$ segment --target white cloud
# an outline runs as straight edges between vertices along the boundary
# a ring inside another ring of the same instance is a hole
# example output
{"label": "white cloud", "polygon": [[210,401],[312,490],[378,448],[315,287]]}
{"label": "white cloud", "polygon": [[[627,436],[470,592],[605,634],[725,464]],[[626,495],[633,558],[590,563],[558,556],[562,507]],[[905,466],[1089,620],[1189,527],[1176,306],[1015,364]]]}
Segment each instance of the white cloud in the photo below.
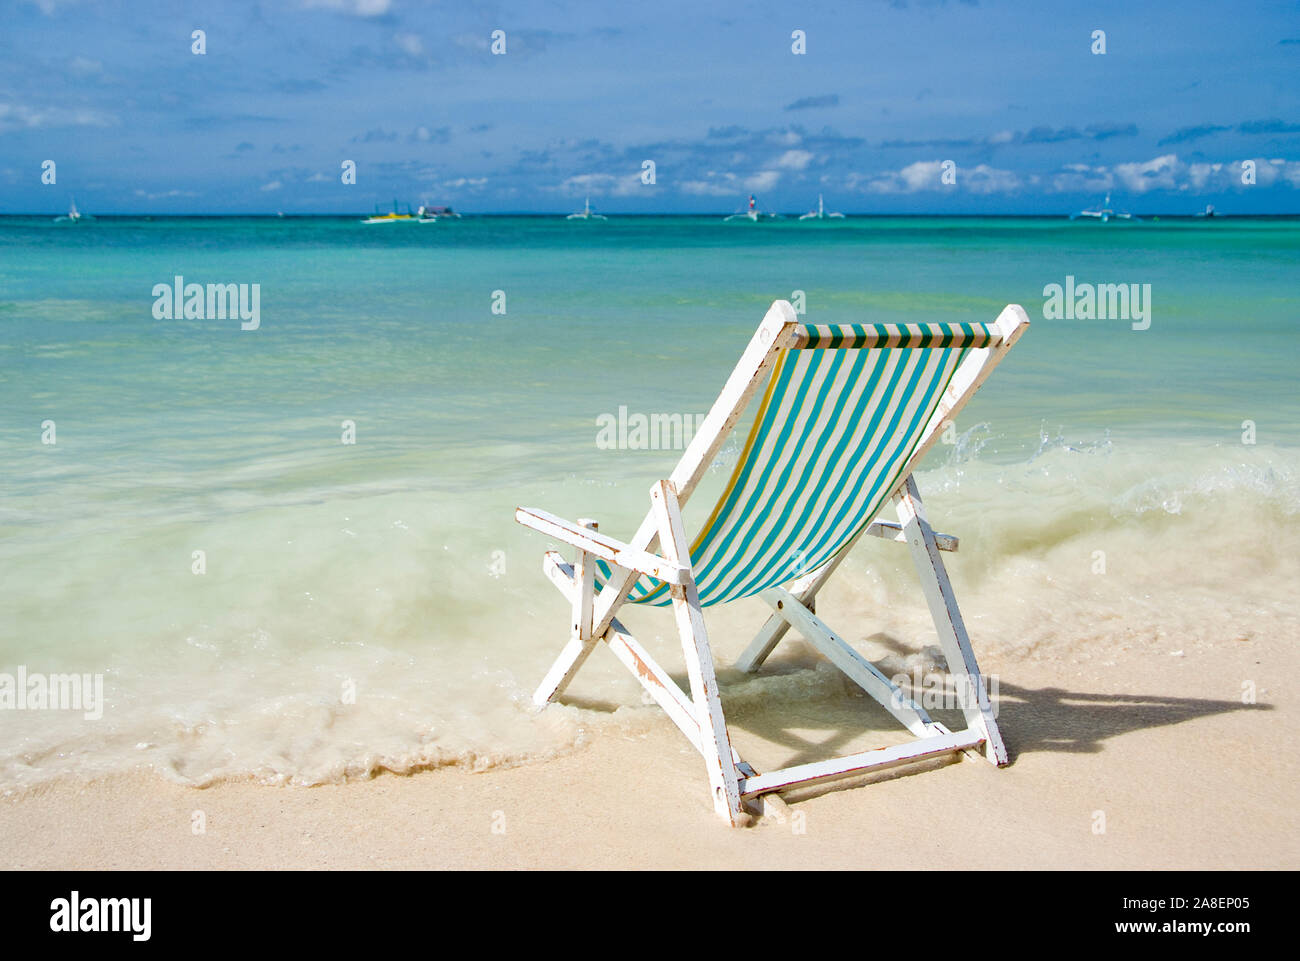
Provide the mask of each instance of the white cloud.
{"label": "white cloud", "polygon": [[917,162],[903,168],[898,172],[897,176],[906,192],[915,192],[927,189],[935,189],[943,185],[941,181],[943,166],[942,161]]}
{"label": "white cloud", "polygon": [[981,164],[967,170],[959,167],[957,173],[957,183],[973,193],[980,194],[1009,193],[1018,190],[1022,186],[1020,177],[1013,172],[999,169]]}
{"label": "white cloud", "polygon": [[1175,154],[1167,154],[1143,163],[1129,163],[1119,164],[1114,167],[1114,173],[1120,184],[1130,192],[1140,194],[1152,190],[1169,190],[1178,189],[1180,176],[1185,170],[1185,166],[1179,162]]}
{"label": "white cloud", "polygon": [[1256,166],[1256,186],[1270,187],[1282,181],[1294,188],[1300,187],[1300,162],[1276,158],[1267,160],[1263,158],[1244,158],[1229,164],[1226,172],[1233,187],[1244,188],[1240,181],[1243,159],[1253,159]]}
{"label": "white cloud", "polygon": [[302,0],[302,6],[307,9],[318,8],[334,10],[355,16],[367,18],[381,16],[388,12],[391,5],[391,0]]}
{"label": "white cloud", "polygon": [[861,183],[866,192],[884,194],[912,194],[924,191],[961,190],[976,194],[1010,193],[1021,189],[1026,183],[1016,173],[982,164],[972,167],[956,166],[956,184],[943,184],[944,160],[916,161],[896,171],[889,171],[864,176],[852,175],[849,180],[849,186],[856,189]]}
{"label": "white cloud", "polygon": [[264,192],[269,192],[279,190],[283,186],[281,181],[275,180],[263,185],[258,189]]}
{"label": "white cloud", "polygon": [[394,41],[398,47],[411,56],[419,56],[425,52],[421,38],[417,35],[409,33],[398,33],[394,35]]}
{"label": "white cloud", "polygon": [[1187,168],[1189,184],[1195,191],[1200,191],[1215,181],[1219,181],[1224,166],[1220,163],[1193,163]]}
{"label": "white cloud", "polygon": [[[1225,162],[1203,162],[1185,163],[1170,153],[1142,163],[1118,164],[1113,169],[1113,180],[1118,187],[1139,195],[1156,189],[1189,193],[1205,193],[1268,187],[1282,184],[1300,188],[1300,162],[1282,159],[1246,158]],[[1256,182],[1253,187],[1242,183],[1243,162],[1247,159],[1253,160],[1256,168]]]}
{"label": "white cloud", "polygon": [[82,77],[94,75],[102,72],[102,62],[80,56],[76,56],[69,62],[69,68],[73,74]]}
{"label": "white cloud", "polygon": [[774,188],[779,182],[782,175],[778,170],[761,170],[748,175],[740,175],[733,172],[719,172],[711,170],[706,172],[703,178],[684,182],[681,187],[682,191],[688,194],[700,196],[732,196],[763,192]]}
{"label": "white cloud", "polygon": [[1114,186],[1115,178],[1106,166],[1091,166],[1084,164],[1067,164],[1063,170],[1052,175],[1049,182],[1053,192],[1064,193],[1098,193],[1111,190]]}
{"label": "white cloud", "polygon": [[739,183],[734,174],[724,175],[722,179],[718,179],[718,175],[713,171],[709,171],[705,174],[707,179],[686,181],[682,183],[681,188],[684,193],[699,196],[720,196],[737,193],[739,189]]}
{"label": "white cloud", "polygon": [[942,186],[940,179],[942,171],[942,161],[917,161],[895,172],[888,172],[874,176],[866,185],[867,192],[888,194],[913,193],[928,189],[937,189]]}
{"label": "white cloud", "polygon": [[29,5],[37,7],[41,12],[47,16],[52,16],[60,5],[66,7],[73,5],[76,0],[48,0],[25,0]]}
{"label": "white cloud", "polygon": [[556,189],[563,193],[574,196],[589,194],[600,196],[630,196],[654,190],[654,186],[643,184],[639,171],[620,176],[603,173],[578,174],[565,179]]}
{"label": "white cloud", "polygon": [[[1045,193],[1100,194],[1112,191],[1135,196],[1156,190],[1195,194],[1247,189],[1241,182],[1242,161],[1185,163],[1172,153],[1145,161],[1116,164],[1112,166],[1070,163],[1048,173],[1030,172],[1019,173],[983,165],[956,168],[956,184],[951,186],[941,183],[942,161],[918,161],[898,170],[849,174],[844,183],[851,190],[893,195],[953,189],[979,194],[1002,194],[1037,189]],[[1300,188],[1300,161],[1255,159],[1257,186],[1268,187],[1280,183]]]}
{"label": "white cloud", "polygon": [[805,150],[788,150],[777,159],[775,166],[779,168],[790,170],[802,170],[806,168],[813,158],[813,154]]}
{"label": "white cloud", "polygon": [[453,42],[460,48],[474,52],[479,52],[488,50],[490,45],[488,36],[476,34],[461,34],[453,38]]}
{"label": "white cloud", "polygon": [[118,121],[115,116],[97,111],[80,108],[71,110],[62,108],[32,108],[24,105],[0,103],[0,131],[18,129],[30,129],[52,127],[83,126],[106,127],[115,125]]}

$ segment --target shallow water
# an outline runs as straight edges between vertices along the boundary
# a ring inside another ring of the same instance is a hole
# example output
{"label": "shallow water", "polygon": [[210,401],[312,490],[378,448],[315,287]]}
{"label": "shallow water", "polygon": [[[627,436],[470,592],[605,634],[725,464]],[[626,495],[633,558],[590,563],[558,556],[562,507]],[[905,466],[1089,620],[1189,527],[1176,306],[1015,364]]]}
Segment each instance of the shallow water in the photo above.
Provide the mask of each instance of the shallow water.
{"label": "shallow water", "polygon": [[[145,765],[191,784],[244,776],[311,783],[427,765],[491,766],[566,751],[601,729],[655,723],[656,714],[608,655],[594,655],[574,689],[593,705],[530,713],[526,697],[564,640],[565,609],[538,564],[547,541],[512,522],[518,503],[599,519],[607,533],[628,537],[644,511],[649,483],[672,468],[676,450],[609,450],[596,442],[602,414],[703,414],[771,300],[804,290],[809,321],[990,321],[1007,301],[1026,307],[1034,325],[958,421],[957,443],[936,447],[919,477],[935,526],[963,537],[950,568],[977,648],[999,658],[1121,658],[1125,649],[1184,650],[1266,633],[1300,638],[1294,588],[1300,556],[1300,398],[1296,372],[1300,220],[1167,221],[1114,227],[1032,219],[853,219],[839,224],[725,224],[705,218],[626,218],[588,225],[547,218],[471,218],[448,224],[366,227],[350,219],[108,219],[71,228],[36,219],[0,218],[0,571],[0,671],[103,673],[104,717],[89,721],[76,711],[0,710],[0,789]],[[879,541],[857,550],[830,600],[831,621],[872,656],[921,657],[934,638],[905,553]],[[156,320],[152,288],[181,274],[187,282],[260,284],[260,328],[243,331],[238,319]],[[1043,288],[1076,282],[1151,284],[1151,322],[1044,319]],[[749,601],[709,617],[720,662],[737,654],[764,614]],[[675,670],[670,614],[633,611],[627,622]],[[781,698],[797,676],[820,685],[820,671],[753,680],[731,690]],[[717,489],[738,449],[732,442],[706,482]],[[687,517],[710,506],[702,491]]]}

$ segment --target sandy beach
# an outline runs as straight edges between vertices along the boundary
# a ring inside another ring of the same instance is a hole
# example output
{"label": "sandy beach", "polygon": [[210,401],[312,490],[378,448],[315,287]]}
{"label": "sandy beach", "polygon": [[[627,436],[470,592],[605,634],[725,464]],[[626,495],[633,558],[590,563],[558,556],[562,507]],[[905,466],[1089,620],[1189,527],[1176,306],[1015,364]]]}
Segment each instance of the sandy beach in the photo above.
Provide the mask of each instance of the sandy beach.
{"label": "sandy beach", "polygon": [[[866,889],[894,883],[896,871],[1054,871],[991,903],[979,877],[914,877],[953,894],[958,926],[1040,943],[1008,922],[1014,909],[1069,942],[1091,895],[1093,932],[1152,934],[1156,911],[1179,915],[1159,934],[1276,933],[1243,874],[1184,893],[1147,872],[1300,870],[1300,376],[1300,86],[1300,5],[1156,2],[1058,10],[1025,3],[711,4],[434,4],[412,0],[222,0],[180,19],[171,5],[22,0],[5,6],[0,84],[0,870],[67,872],[28,876],[12,927],[46,936],[123,933],[158,899],[159,942],[276,931],[330,938],[344,925],[371,948],[425,909],[390,905],[375,874],[356,886],[376,908],[248,870],[871,870]],[[536,940],[488,877],[490,918]],[[1065,901],[1055,881],[1066,871],[1136,873],[1070,878],[1087,896]],[[218,872],[211,876],[120,878],[123,870]],[[816,903],[828,920],[873,910]],[[922,894],[919,934],[939,933]],[[698,903],[729,912],[731,891]]]}
{"label": "sandy beach", "polygon": [[[712,814],[700,760],[666,719],[635,735],[605,734],[559,759],[478,773],[445,769],[309,788],[226,782],[200,791],[145,774],[113,777],[82,785],[61,781],[0,802],[1,867],[23,869],[451,868],[920,869],[956,868],[1127,869],[1295,869],[1300,863],[1295,796],[1297,763],[1286,743],[1300,732],[1292,678],[1298,665],[1294,637],[1227,641],[1181,654],[1136,652],[1104,668],[1082,659],[1064,663],[990,658],[987,670],[1000,676],[1000,719],[1014,762],[1000,771],[982,762],[955,762],[792,800],[785,813],[762,818],[745,830],[729,830]],[[892,741],[887,717],[863,700],[846,697],[838,710],[779,719],[750,706],[731,721],[733,736],[759,767],[797,754],[775,743],[778,729],[845,750]],[[1257,683],[1257,704],[1241,704],[1242,680]],[[193,833],[195,811],[204,812],[205,832]]]}

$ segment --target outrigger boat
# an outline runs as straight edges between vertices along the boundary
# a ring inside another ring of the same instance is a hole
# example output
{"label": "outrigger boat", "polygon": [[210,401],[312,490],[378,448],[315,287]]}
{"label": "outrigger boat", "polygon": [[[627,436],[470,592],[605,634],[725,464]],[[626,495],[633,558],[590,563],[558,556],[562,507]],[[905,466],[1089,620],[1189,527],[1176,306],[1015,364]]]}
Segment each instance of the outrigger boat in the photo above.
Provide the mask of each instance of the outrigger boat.
{"label": "outrigger boat", "polygon": [[776,215],[769,212],[761,212],[756,209],[756,197],[751,193],[748,202],[748,206],[724,218],[724,222],[736,220],[746,220],[752,222],[757,222],[763,218],[774,219]]}
{"label": "outrigger boat", "polygon": [[1104,223],[1108,222],[1112,219],[1123,220],[1140,220],[1128,212],[1118,212],[1111,207],[1111,197],[1108,191],[1101,206],[1095,210],[1084,210],[1072,215],[1071,220],[1082,218],[1097,219]]}
{"label": "outrigger boat", "polygon": [[567,216],[566,220],[607,220],[608,218],[593,211],[590,204],[589,196],[587,196],[583,211],[576,212]]}
{"label": "outrigger boat", "polygon": [[824,209],[823,196],[819,194],[817,209],[800,216],[799,220],[819,219],[844,219],[845,215],[837,212],[826,213]]}
{"label": "outrigger boat", "polygon": [[408,223],[416,222],[416,216],[411,213],[408,205],[406,213],[399,213],[397,209],[397,203],[394,199],[392,212],[380,214],[376,204],[376,210],[374,215],[361,222],[365,224]]}
{"label": "outrigger boat", "polygon": [[453,210],[450,206],[431,206],[421,205],[417,210],[417,221],[421,223],[432,223],[442,219],[460,219],[461,215]]}
{"label": "outrigger boat", "polygon": [[71,223],[75,224],[85,220],[93,220],[94,218],[81,214],[78,210],[75,203],[75,198],[71,198],[68,214],[56,217],[54,222],[59,223]]}

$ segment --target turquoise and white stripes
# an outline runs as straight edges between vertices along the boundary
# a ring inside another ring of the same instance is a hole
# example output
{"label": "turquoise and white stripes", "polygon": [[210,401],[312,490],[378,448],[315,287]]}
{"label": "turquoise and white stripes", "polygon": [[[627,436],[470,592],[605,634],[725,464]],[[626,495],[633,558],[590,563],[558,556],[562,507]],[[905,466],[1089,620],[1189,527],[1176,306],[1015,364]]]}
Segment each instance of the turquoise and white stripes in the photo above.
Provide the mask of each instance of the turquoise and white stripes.
{"label": "turquoise and white stripes", "polygon": [[801,325],[796,331],[792,347],[799,349],[846,348],[925,347],[983,347],[998,346],[1003,338],[996,326],[982,323],[929,323],[901,325],[877,324]]}
{"label": "turquoise and white stripes", "polygon": [[[876,514],[899,480],[966,349],[989,343],[984,325],[953,325],[947,336],[903,337],[917,346],[860,349],[848,345],[875,332],[863,327],[831,329],[806,325],[801,333],[824,349],[789,349],[779,355],[747,443],[727,486],[689,552],[703,606],[753,595],[817,569],[843,548]],[[628,594],[630,601],[661,606],[671,603],[666,584],[642,576]],[[598,579],[603,583],[611,571],[601,562]]]}

